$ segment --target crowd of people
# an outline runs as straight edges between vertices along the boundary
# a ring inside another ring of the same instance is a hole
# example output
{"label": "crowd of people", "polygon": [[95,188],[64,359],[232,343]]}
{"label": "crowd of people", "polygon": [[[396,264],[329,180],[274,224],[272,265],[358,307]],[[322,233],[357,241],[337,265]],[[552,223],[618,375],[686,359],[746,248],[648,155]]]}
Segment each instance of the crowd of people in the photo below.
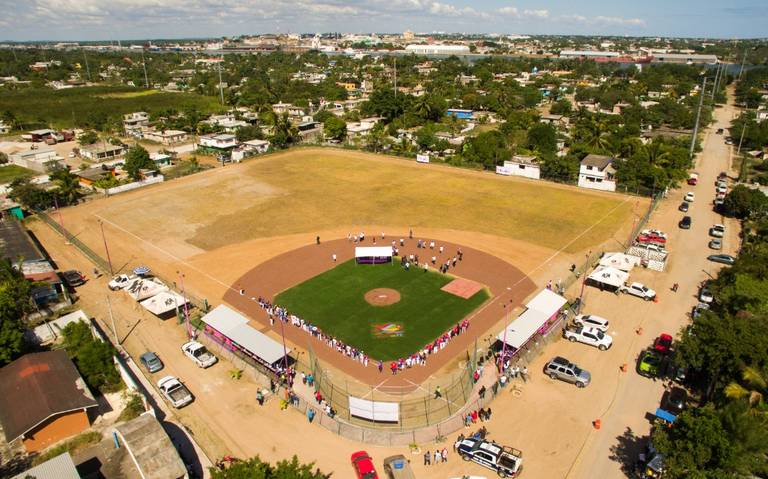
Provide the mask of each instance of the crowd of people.
{"label": "crowd of people", "polygon": [[[258,297],[257,301],[260,307],[266,311],[270,320],[270,324],[274,325],[275,319],[299,328],[321,341],[331,348],[351,359],[357,361],[365,367],[369,366],[370,358],[361,349],[351,346],[336,338],[323,332],[320,328],[297,316],[290,313],[284,308],[274,304],[262,297]],[[453,338],[465,332],[469,326],[469,321],[466,318],[419,351],[405,358],[401,358],[390,363],[390,369],[393,375],[403,370],[416,366],[425,366],[428,356],[443,350]],[[378,360],[377,365],[380,374],[383,370],[383,363]]]}
{"label": "crowd of people", "polygon": [[448,461],[448,452],[446,447],[441,450],[436,448],[433,453],[428,450],[424,452],[424,465],[427,466],[435,464],[443,463]]}

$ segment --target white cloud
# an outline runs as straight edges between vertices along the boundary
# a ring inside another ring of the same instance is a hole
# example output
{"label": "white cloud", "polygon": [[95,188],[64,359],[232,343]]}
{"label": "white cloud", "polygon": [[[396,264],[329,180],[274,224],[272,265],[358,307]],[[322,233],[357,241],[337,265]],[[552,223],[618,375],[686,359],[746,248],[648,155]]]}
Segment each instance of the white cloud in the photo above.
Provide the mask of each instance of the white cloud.
{"label": "white cloud", "polygon": [[645,20],[638,18],[627,18],[611,16],[605,16],[587,17],[583,15],[575,14],[559,15],[557,19],[567,23],[577,23],[590,26],[598,25],[611,26],[638,27],[645,27],[646,23]]}

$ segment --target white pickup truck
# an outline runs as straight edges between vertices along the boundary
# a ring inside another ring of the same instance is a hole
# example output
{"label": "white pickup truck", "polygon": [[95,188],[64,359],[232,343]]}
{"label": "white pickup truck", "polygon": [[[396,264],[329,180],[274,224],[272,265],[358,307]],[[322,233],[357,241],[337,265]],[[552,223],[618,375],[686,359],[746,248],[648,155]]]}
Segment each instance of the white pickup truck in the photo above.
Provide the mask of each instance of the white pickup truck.
{"label": "white pickup truck", "polygon": [[564,330],[564,337],[572,342],[579,342],[597,347],[599,350],[604,351],[608,349],[612,346],[612,337],[596,328],[590,327],[584,327],[582,326],[575,329],[568,329]]}
{"label": "white pickup truck", "polygon": [[176,378],[172,376],[166,376],[159,380],[157,384],[159,389],[169,402],[176,408],[180,408],[192,402],[193,401],[193,397],[189,390]]}
{"label": "white pickup truck", "polygon": [[111,279],[108,284],[109,289],[114,291],[126,288],[129,285],[138,277],[134,275],[119,274]]}
{"label": "white pickup truck", "polygon": [[643,299],[647,301],[653,300],[656,296],[656,292],[641,283],[635,282],[630,284],[625,284],[619,288],[619,292],[630,294],[638,297]]}
{"label": "white pickup truck", "polygon": [[196,341],[191,341],[184,344],[181,348],[185,355],[195,362],[199,367],[204,368],[210,367],[217,362],[217,357],[210,353],[204,345]]}

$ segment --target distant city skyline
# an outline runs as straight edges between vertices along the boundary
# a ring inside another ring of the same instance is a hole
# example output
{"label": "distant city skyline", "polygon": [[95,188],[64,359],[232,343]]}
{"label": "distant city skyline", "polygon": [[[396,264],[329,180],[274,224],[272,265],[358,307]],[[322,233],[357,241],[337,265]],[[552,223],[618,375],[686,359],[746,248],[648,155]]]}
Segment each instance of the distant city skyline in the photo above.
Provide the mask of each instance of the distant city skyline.
{"label": "distant city skyline", "polygon": [[39,0],[0,0],[5,14],[0,20],[0,40],[22,41],[51,40],[101,41],[155,38],[198,38],[270,33],[328,32],[334,31],[352,33],[383,32],[433,32],[522,34],[652,36],[727,38],[768,38],[768,2],[755,0],[733,0],[728,3],[712,0],[648,0],[641,2],[609,2],[602,0],[584,0],[577,2],[562,0],[533,1],[465,0],[229,0],[224,6],[220,0]]}

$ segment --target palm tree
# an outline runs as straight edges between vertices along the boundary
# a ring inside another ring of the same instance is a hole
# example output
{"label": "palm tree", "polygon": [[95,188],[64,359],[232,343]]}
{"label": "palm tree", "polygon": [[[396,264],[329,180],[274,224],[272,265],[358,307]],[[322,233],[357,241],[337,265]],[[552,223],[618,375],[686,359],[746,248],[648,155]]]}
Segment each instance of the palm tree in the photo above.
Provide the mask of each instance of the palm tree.
{"label": "palm tree", "polygon": [[420,117],[424,119],[431,119],[434,112],[433,107],[429,99],[426,95],[422,95],[415,100],[414,106],[414,110],[416,114]]}
{"label": "palm tree", "polygon": [[669,152],[665,150],[660,142],[654,141],[642,146],[638,152],[640,158],[655,166],[664,166],[664,164],[669,157]]}
{"label": "palm tree", "polygon": [[52,175],[54,182],[57,186],[55,193],[57,197],[62,199],[65,204],[69,205],[77,203],[80,197],[80,189],[79,180],[77,176],[73,174],[68,170],[63,170],[65,169],[56,172]]}
{"label": "palm tree", "polygon": [[745,386],[734,381],[727,385],[724,390],[725,395],[732,399],[747,399],[751,408],[751,413],[755,414],[764,415],[768,412],[764,399],[765,394],[768,390],[768,378],[764,373],[757,369],[752,367],[746,367],[742,372],[742,380]]}

